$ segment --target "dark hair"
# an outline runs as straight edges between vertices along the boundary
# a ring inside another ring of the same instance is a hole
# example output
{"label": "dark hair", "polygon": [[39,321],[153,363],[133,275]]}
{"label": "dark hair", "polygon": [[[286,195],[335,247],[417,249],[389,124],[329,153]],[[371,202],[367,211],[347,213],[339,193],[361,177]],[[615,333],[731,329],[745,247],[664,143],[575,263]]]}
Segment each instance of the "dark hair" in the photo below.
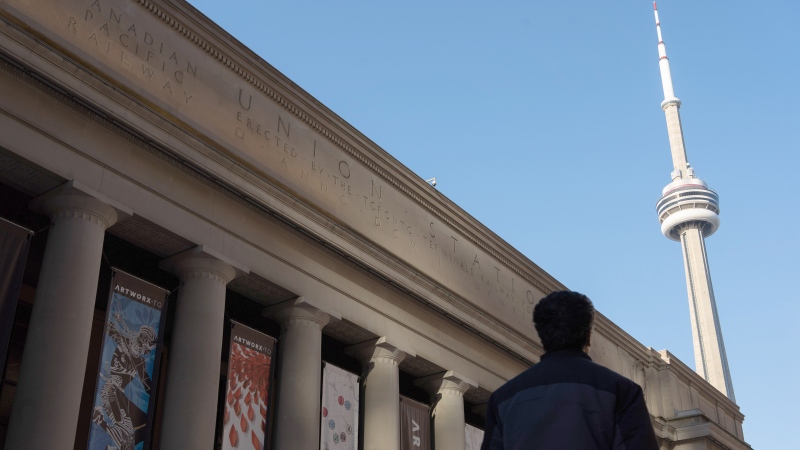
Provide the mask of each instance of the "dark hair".
{"label": "dark hair", "polygon": [[588,296],[572,291],[555,291],[545,297],[535,306],[533,314],[533,322],[546,352],[562,349],[580,349],[589,344],[589,340],[594,318],[594,307]]}

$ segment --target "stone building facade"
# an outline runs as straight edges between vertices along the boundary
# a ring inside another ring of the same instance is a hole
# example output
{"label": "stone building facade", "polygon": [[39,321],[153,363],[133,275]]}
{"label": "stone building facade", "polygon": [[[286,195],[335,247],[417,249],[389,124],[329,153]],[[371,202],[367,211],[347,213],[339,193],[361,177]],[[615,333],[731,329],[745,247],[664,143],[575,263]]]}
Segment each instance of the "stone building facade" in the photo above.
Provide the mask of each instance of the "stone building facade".
{"label": "stone building facade", "polygon": [[[0,441],[6,450],[86,448],[111,267],[118,268],[170,290],[154,420],[152,449],[213,449],[220,439],[221,399],[227,371],[226,323],[237,321],[278,339],[271,449],[319,448],[321,365],[324,361],[361,374],[361,449],[399,449],[399,395],[433,406],[434,449],[464,449],[463,425],[482,426],[482,412],[491,392],[538,360],[543,352],[530,319],[533,305],[547,293],[565,287],[188,4],[177,0],[2,0],[0,12],[0,215],[33,231],[15,314],[0,398]],[[591,357],[642,385],[656,432],[664,449],[745,449],[740,408],[666,351],[654,352],[599,314]]]}

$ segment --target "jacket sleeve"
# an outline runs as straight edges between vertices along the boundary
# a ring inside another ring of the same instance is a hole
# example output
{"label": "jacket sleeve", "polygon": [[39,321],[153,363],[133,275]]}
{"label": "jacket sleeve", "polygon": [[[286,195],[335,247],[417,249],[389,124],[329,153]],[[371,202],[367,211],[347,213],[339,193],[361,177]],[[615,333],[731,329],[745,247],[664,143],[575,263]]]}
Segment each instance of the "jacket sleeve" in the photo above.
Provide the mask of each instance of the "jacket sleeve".
{"label": "jacket sleeve", "polygon": [[618,395],[616,413],[616,426],[613,450],[659,450],[659,448],[649,413],[646,407],[642,390],[637,384],[632,383]]}

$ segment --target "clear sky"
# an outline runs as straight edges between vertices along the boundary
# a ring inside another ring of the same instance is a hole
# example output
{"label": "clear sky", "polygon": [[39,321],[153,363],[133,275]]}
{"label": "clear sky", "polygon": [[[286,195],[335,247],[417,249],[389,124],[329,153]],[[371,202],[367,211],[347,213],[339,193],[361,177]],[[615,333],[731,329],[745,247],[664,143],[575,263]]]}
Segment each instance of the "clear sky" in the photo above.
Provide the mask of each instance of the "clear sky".
{"label": "clear sky", "polygon": [[[668,350],[694,368],[688,305],[680,245],[661,236],[654,206],[672,170],[662,100],[652,3],[646,0],[572,1],[304,1],[194,0],[193,5],[424,179],[437,177],[437,189],[570,288],[589,294],[600,311],[645,345]],[[799,363],[793,352],[800,340],[800,297],[794,282],[800,277],[798,223],[800,148],[800,54],[796,29],[800,6],[796,1],[718,1],[662,0],[658,5],[677,96],[680,100],[688,158],[699,176],[720,194],[722,226],[707,242],[707,251],[737,401],[745,415],[744,437],[755,449],[796,449],[797,406],[800,402]]]}

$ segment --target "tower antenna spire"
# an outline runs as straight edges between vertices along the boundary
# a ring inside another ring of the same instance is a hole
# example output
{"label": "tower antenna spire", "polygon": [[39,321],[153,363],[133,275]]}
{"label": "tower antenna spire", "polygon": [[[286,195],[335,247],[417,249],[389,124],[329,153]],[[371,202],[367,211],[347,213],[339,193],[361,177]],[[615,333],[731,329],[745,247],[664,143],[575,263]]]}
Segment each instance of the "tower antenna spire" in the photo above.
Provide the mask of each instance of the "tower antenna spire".
{"label": "tower antenna spire", "polygon": [[656,27],[658,38],[659,65],[661,74],[662,86],[663,87],[665,100],[675,98],[674,93],[670,68],[669,64],[669,60],[666,53],[666,47],[662,37],[662,33],[660,23],[656,2],[653,2],[655,22],[656,22]]}
{"label": "tower antenna spire", "polygon": [[658,39],[659,66],[664,96],[661,106],[666,114],[668,132],[673,164],[672,179],[683,178],[693,178],[694,174],[688,162],[688,158],[686,153],[679,113],[681,102],[674,94],[673,85],[669,61],[666,52],[666,47],[663,38],[656,2],[653,2],[654,14]]}
{"label": "tower antenna spire", "polygon": [[735,400],[708,264],[704,238],[711,236],[719,226],[719,196],[705,182],[697,178],[687,160],[679,111],[681,102],[674,94],[669,63],[664,42],[656,2],[653,3],[658,39],[659,65],[664,95],[661,107],[665,114],[673,165],[672,180],[662,191],[662,197],[656,205],[662,232],[667,238],[681,243],[683,252],[690,311],[696,371],[722,393]]}

